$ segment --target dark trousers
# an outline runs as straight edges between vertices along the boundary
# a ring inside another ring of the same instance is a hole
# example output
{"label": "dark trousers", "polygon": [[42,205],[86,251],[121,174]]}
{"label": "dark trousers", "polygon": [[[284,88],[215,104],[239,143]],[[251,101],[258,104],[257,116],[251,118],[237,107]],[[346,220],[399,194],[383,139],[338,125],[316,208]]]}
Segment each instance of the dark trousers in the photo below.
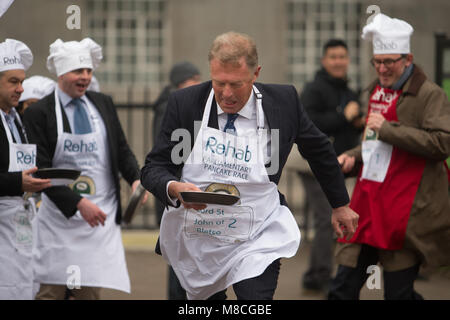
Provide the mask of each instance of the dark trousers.
{"label": "dark trousers", "polygon": [[[371,265],[376,265],[378,261],[377,249],[367,245],[362,245],[361,251],[356,268],[339,265],[337,273],[332,283],[328,296],[328,300],[359,300],[360,291],[370,274],[367,273],[367,268]],[[420,265],[418,265],[398,271],[391,272],[383,271],[384,283],[384,296],[386,300],[421,300],[424,298],[414,290],[414,282],[418,274]]]}
{"label": "dark trousers", "polygon": [[[274,295],[275,290],[277,286],[278,277],[281,263],[279,258],[270,264],[262,274],[256,277],[248,279],[243,280],[237,283],[233,284],[233,289],[236,295],[238,300],[272,300]],[[209,300],[227,300],[226,289],[216,293],[207,299]]]}
{"label": "dark trousers", "polygon": [[186,293],[184,289],[181,285],[172,267],[168,265],[168,300],[187,300]]}
{"label": "dark trousers", "polygon": [[326,288],[329,283],[332,271],[333,249],[333,230],[331,222],[331,217],[332,209],[327,199],[315,177],[312,174],[299,172],[300,177],[304,186],[307,201],[312,210],[314,218],[314,228],[315,234],[312,242],[311,251],[309,259],[309,267],[303,276],[303,287],[310,289],[317,289]]}

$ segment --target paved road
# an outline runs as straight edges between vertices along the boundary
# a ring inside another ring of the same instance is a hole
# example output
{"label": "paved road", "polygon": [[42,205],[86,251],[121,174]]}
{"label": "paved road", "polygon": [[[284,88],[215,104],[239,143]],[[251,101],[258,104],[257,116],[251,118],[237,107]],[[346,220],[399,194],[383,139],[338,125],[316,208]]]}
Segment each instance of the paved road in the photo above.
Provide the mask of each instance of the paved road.
{"label": "paved road", "polygon": [[[130,299],[143,300],[161,300],[166,299],[166,291],[167,265],[161,256],[157,255],[153,252],[154,244],[157,238],[157,232],[152,232],[123,231],[123,238],[126,251],[126,256],[131,282],[132,293],[128,294],[117,291],[104,289],[102,292],[102,299],[122,299],[126,300]],[[301,276],[307,268],[310,245],[308,242],[303,241],[297,254],[292,259],[282,259],[282,263],[278,286],[274,298],[278,300],[313,300],[324,299],[325,297],[321,295],[303,291],[300,285]],[[426,281],[420,280],[416,282],[416,290],[423,295],[425,299],[435,299],[450,300],[450,279],[446,278],[438,274],[432,276]],[[361,299],[370,299],[377,300],[383,298],[383,288],[370,290],[365,286],[361,293]],[[229,299],[236,299],[231,288],[227,292]]]}

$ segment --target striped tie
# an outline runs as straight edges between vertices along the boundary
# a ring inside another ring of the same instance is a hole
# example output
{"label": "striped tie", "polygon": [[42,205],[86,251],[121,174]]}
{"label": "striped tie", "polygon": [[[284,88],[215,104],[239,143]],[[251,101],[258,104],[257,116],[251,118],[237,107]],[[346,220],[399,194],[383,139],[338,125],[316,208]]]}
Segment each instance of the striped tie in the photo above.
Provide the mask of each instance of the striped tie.
{"label": "striped tie", "polygon": [[6,114],[5,117],[11,132],[13,135],[14,139],[17,144],[21,144],[22,142],[17,127],[14,122],[15,116],[11,114],[11,115]]}
{"label": "striped tie", "polygon": [[236,129],[234,125],[235,120],[237,119],[238,115],[237,113],[233,114],[227,114],[228,117],[227,120],[226,124],[223,131],[230,134],[237,135],[236,133]]}

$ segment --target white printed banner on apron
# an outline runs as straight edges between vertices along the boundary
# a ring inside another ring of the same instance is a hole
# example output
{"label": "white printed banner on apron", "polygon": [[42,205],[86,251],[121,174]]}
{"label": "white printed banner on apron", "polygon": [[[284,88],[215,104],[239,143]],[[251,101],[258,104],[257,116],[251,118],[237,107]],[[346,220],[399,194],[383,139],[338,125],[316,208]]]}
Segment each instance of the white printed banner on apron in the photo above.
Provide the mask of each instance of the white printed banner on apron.
{"label": "white printed banner on apron", "polygon": [[19,206],[13,218],[15,229],[16,234],[15,238],[16,248],[25,252],[31,252],[33,241],[33,235],[32,231],[31,222],[33,215],[30,210],[26,210],[23,206]]}
{"label": "white printed banner on apron", "polygon": [[391,160],[393,147],[390,144],[377,140],[362,141],[362,157],[364,165],[363,170],[361,175],[361,179],[365,179],[377,182],[382,182],[385,180],[386,176],[389,166]]}
{"label": "white printed banner on apron", "polygon": [[199,211],[191,209],[185,211],[185,231],[188,237],[203,236],[210,236],[225,242],[236,242],[248,240],[251,234],[254,215],[252,207],[242,206],[214,206],[210,205],[205,209]]}

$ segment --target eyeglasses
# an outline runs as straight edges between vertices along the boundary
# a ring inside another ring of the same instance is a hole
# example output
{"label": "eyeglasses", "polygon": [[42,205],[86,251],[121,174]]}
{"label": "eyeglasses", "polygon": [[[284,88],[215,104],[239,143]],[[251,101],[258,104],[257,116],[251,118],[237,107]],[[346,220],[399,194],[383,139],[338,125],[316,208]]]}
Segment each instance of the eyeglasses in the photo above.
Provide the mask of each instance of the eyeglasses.
{"label": "eyeglasses", "polygon": [[370,61],[372,65],[376,68],[377,68],[382,64],[384,64],[385,67],[388,68],[392,67],[394,64],[405,57],[402,56],[396,59],[387,59],[383,60],[372,58]]}

